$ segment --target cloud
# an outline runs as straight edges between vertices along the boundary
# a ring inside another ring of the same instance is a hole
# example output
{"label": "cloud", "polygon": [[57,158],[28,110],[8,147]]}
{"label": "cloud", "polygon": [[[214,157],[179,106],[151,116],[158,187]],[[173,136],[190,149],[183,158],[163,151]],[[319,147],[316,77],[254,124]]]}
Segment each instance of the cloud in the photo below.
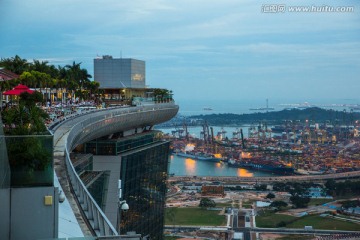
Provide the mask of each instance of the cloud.
{"label": "cloud", "polygon": [[[95,1],[73,0],[34,0],[30,1],[12,0],[0,1],[0,27],[5,34],[0,39],[1,57],[11,57],[17,54],[24,58],[49,60],[50,63],[64,65],[73,61],[80,62],[91,74],[93,70],[93,59],[98,55],[110,54],[116,57],[122,56],[146,60],[148,85],[171,88],[186,97],[189,91],[202,97],[211,92],[215,95],[221,84],[221,88],[239,98],[238,89],[246,89],[241,95],[250,95],[251,89],[256,89],[256,93],[263,94],[274,86],[273,90],[286,94],[288,81],[310,83],[320,89],[326,81],[333,81],[336,86],[332,90],[327,84],[326,93],[333,93],[340,89],[344,90],[346,86],[354,86],[350,92],[359,87],[358,79],[360,66],[360,16],[358,12],[360,3],[356,1],[348,3],[331,0],[301,1],[295,0],[283,2],[287,5],[352,5],[356,7],[354,13],[292,13],[288,12],[274,14],[262,13],[261,9],[264,4],[278,4],[283,3],[270,0],[259,2],[248,0],[241,1],[235,0],[214,1],[210,0],[159,0],[145,1],[141,0],[125,1],[113,0]],[[303,92],[307,89],[304,84],[298,84],[295,89]],[[205,94],[198,90],[207,87]],[[183,92],[184,86],[193,86]],[[337,87],[341,79],[343,87]]]}

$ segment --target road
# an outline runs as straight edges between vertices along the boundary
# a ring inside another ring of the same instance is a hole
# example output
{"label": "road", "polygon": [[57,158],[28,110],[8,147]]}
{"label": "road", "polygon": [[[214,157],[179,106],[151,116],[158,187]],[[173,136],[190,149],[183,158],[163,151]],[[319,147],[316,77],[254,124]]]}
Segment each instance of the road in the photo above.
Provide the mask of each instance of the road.
{"label": "road", "polygon": [[360,178],[360,171],[354,171],[350,172],[338,173],[333,174],[319,175],[304,175],[286,176],[264,177],[221,177],[205,176],[201,177],[191,176],[179,176],[169,177],[169,182],[174,181],[172,182],[181,181],[195,181],[193,182],[200,181],[220,181],[228,183],[237,183],[241,182],[254,183],[260,183],[281,182],[285,182],[289,181],[298,182],[310,182],[325,181],[331,179],[341,179]]}
{"label": "road", "polygon": [[[234,229],[229,228],[228,230],[232,230],[236,232],[240,232],[244,233],[244,239],[251,239],[251,233],[268,233],[291,234],[297,234],[318,235],[342,234],[347,234],[360,235],[360,231],[354,231],[332,230],[315,230],[317,229],[311,230],[300,229],[284,228],[267,228],[245,227],[240,227],[238,228],[232,228]],[[205,227],[201,226],[172,226],[166,225],[165,228],[166,230],[185,231],[197,231]],[[224,230],[223,226],[219,231],[224,231]],[[216,230],[216,228],[212,227],[214,230]],[[211,228],[211,227],[207,227],[207,228]]]}

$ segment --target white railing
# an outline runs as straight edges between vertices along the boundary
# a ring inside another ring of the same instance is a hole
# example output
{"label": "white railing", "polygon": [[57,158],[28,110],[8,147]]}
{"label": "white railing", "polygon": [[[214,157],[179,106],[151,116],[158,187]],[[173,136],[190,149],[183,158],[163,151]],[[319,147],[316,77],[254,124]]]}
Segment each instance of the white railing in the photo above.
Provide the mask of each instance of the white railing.
{"label": "white railing", "polygon": [[71,185],[83,212],[97,236],[117,236],[121,239],[116,230],[112,225],[96,202],[88,191],[73,167],[70,157],[70,153],[77,145],[93,139],[102,136],[121,130],[127,130],[136,127],[144,126],[163,122],[170,119],[175,116],[178,110],[178,106],[172,103],[167,104],[159,104],[148,106],[142,106],[127,108],[108,109],[102,111],[91,112],[95,114],[89,114],[89,118],[79,122],[70,129],[65,146],[65,156],[67,172],[69,176]]}

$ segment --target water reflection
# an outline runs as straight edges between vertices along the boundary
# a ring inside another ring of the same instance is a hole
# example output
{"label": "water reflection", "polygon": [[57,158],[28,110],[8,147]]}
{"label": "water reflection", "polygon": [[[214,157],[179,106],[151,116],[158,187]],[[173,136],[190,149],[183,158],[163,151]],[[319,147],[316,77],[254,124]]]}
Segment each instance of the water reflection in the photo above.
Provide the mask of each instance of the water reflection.
{"label": "water reflection", "polygon": [[188,158],[186,158],[185,161],[185,165],[186,173],[189,175],[196,175],[196,161],[192,159]]}
{"label": "water reflection", "polygon": [[218,168],[222,168],[224,164],[219,162],[214,165]]}
{"label": "water reflection", "polygon": [[169,156],[169,173],[178,176],[218,176],[251,177],[270,176],[274,176],[273,174],[266,172],[260,172],[256,171],[230,167],[225,163],[220,163],[204,161],[189,159],[191,158],[185,158],[174,155]]}
{"label": "water reflection", "polygon": [[237,171],[237,176],[240,177],[253,177],[254,175],[253,173],[248,171],[249,170],[238,168]]}

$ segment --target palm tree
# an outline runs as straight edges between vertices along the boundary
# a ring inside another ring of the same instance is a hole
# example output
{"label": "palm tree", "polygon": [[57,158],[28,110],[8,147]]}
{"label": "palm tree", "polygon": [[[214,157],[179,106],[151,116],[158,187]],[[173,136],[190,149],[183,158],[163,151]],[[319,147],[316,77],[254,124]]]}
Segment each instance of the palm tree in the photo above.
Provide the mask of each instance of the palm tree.
{"label": "palm tree", "polygon": [[70,79],[74,81],[80,85],[81,74],[81,69],[80,67],[81,63],[75,63],[75,61],[74,60],[72,65],[66,65],[65,68],[67,71],[67,76],[68,80]]}
{"label": "palm tree", "polygon": [[98,94],[99,92],[100,83],[95,81],[89,81],[85,86],[85,88],[89,90],[89,97],[90,99],[93,94]]}
{"label": "palm tree", "polygon": [[30,69],[35,71],[47,73],[49,68],[50,67],[46,64],[50,63],[47,61],[43,61],[35,60],[34,58],[32,65],[31,63]]}
{"label": "palm tree", "polygon": [[58,94],[59,84],[57,83],[61,80],[54,78],[56,79],[52,79],[51,83],[51,87],[50,92],[54,87],[55,89],[55,95],[57,98]]}
{"label": "palm tree", "polygon": [[17,54],[15,57],[11,58],[2,58],[0,61],[0,66],[10,71],[20,75],[22,73],[29,70],[29,64],[26,59],[22,59]]}
{"label": "palm tree", "polygon": [[36,83],[36,81],[35,76],[31,74],[31,72],[26,71],[22,73],[19,78],[21,83],[27,86],[32,88],[35,87]]}
{"label": "palm tree", "polygon": [[42,83],[43,83],[42,80],[42,73],[34,70],[32,70],[31,73],[31,75],[33,75],[35,80],[34,82],[34,86],[35,88],[39,88],[41,93],[42,87],[43,86]]}
{"label": "palm tree", "polygon": [[60,79],[66,79],[67,77],[67,69],[65,67],[59,66],[58,66],[57,70],[58,76],[56,76]]}
{"label": "palm tree", "polygon": [[[45,87],[46,98],[45,100],[47,101],[49,97],[48,96],[48,91],[49,87],[51,89],[52,81],[52,79],[50,75],[45,73],[42,73],[41,76],[42,85]],[[50,89],[50,94],[51,92],[51,91]]]}
{"label": "palm tree", "polygon": [[[67,86],[67,80],[63,78],[62,78],[58,80],[57,83],[57,88],[60,88],[62,93],[64,92],[64,88],[68,87]],[[64,102],[63,95],[62,96],[62,102]]]}
{"label": "palm tree", "polygon": [[76,89],[79,87],[78,83],[72,80],[68,80],[67,89],[71,91],[71,98],[74,99]]}

